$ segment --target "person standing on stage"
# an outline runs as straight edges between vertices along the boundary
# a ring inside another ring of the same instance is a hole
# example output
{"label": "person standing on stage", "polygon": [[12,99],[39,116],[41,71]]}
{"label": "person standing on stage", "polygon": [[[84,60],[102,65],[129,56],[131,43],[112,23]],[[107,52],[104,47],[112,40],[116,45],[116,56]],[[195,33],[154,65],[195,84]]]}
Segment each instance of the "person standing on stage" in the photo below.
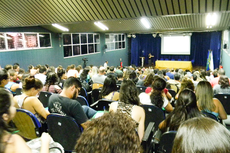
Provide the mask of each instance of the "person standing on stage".
{"label": "person standing on stage", "polygon": [[154,57],[153,54],[152,56],[150,52],[148,55],[148,58],[149,56],[148,61],[149,67],[152,66],[152,57]]}

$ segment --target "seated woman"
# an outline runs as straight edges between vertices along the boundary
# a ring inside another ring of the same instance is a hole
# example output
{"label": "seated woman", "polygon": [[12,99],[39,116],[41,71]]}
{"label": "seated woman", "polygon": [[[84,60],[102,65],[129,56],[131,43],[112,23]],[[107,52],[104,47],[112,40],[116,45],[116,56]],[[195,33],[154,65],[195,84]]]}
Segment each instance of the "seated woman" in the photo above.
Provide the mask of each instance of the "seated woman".
{"label": "seated woman", "polygon": [[89,73],[90,69],[91,68],[87,67],[86,68],[85,67],[80,75],[80,80],[82,84],[82,85],[86,90],[88,92],[92,90],[92,87],[90,85],[94,84],[93,83],[91,79]]}
{"label": "seated woman", "polygon": [[64,68],[57,68],[58,84],[58,85],[62,90],[63,88],[63,87],[66,77],[66,73]]}
{"label": "seated woman", "polygon": [[228,129],[226,128],[221,124],[212,119],[205,117],[198,117],[187,120],[183,123],[182,123],[177,132],[176,137],[175,137],[173,146],[172,153],[229,153],[230,151],[230,133]]}
{"label": "seated woman", "polygon": [[229,94],[230,93],[230,89],[229,78],[226,76],[220,76],[218,83],[218,84],[213,87],[214,95],[217,94]]}
{"label": "seated woman", "polygon": [[181,86],[178,92],[175,97],[175,99],[178,99],[180,92],[187,88],[188,89],[192,90],[193,92],[195,88],[194,86],[194,82],[193,84],[192,80],[188,79],[189,78],[184,77],[181,83]]}
{"label": "seated woman", "polygon": [[124,113],[128,114],[137,124],[137,130],[139,137],[140,141],[142,140],[144,133],[144,129],[145,129],[144,125],[145,119],[145,112],[143,108],[137,105],[139,105],[140,104],[138,96],[138,90],[136,87],[136,86],[133,81],[129,80],[124,80],[121,85],[119,98],[119,102],[115,102],[111,103],[109,110],[110,112],[112,111],[114,112],[121,111]]}
{"label": "seated woman", "polygon": [[[1,122],[0,126],[1,136],[0,134],[1,143],[0,148],[1,152],[8,153],[32,153],[31,149],[28,146],[22,137],[17,134],[12,134],[14,133],[11,128],[10,130],[8,124],[12,119],[15,116],[16,112],[12,98],[13,98],[11,94],[7,90],[0,88],[0,113],[1,117],[0,122]],[[43,133],[41,137],[41,148],[40,152],[44,153],[48,153],[49,151],[49,144],[52,138],[47,133]]]}
{"label": "seated woman", "polygon": [[227,115],[223,106],[219,100],[215,98],[213,98],[213,90],[211,84],[207,81],[200,81],[197,86],[196,89],[197,104],[200,111],[205,111],[209,113],[211,113],[217,117],[221,119],[227,119]]}
{"label": "seated woman", "polygon": [[37,95],[41,90],[43,86],[42,82],[38,79],[36,79],[32,76],[25,78],[24,82],[23,83],[23,94],[21,95],[16,96],[13,98],[14,102],[14,106],[17,108],[20,108],[25,109],[31,112],[40,120],[44,118],[45,120],[50,113],[44,108],[42,104],[37,97]]}
{"label": "seated woman", "polygon": [[111,112],[109,113],[105,113],[104,115],[89,122],[87,122],[87,127],[83,132],[77,142],[75,149],[76,152],[79,153],[101,152],[106,153],[129,153],[133,152],[136,153],[141,152],[141,145],[137,134],[135,130],[136,123],[129,116],[119,112],[115,113]]}
{"label": "seated woman", "polygon": [[51,92],[52,93],[57,93],[59,94],[63,91],[62,90],[58,85],[58,77],[56,73],[55,72],[51,72],[47,74],[46,81],[44,86],[42,90],[43,91]]}
{"label": "seated woman", "polygon": [[11,69],[9,71],[8,69],[9,77],[9,82],[5,85],[5,89],[6,88],[10,91],[11,91],[14,96],[16,93],[16,89],[20,87],[20,85],[14,82],[17,81],[17,73],[19,72],[14,71],[16,70]]}
{"label": "seated woman", "polygon": [[201,114],[197,106],[196,102],[196,97],[195,93],[191,90],[190,89],[186,89],[182,91],[179,96],[174,110],[166,117],[166,119],[159,124],[159,128],[162,132],[171,131],[177,131],[181,123],[182,123],[190,118],[201,116]]}
{"label": "seated woman", "polygon": [[150,105],[154,105],[160,108],[164,109],[168,112],[171,112],[173,109],[172,105],[170,104],[164,91],[164,90],[166,86],[166,82],[163,78],[159,77],[157,77],[157,78],[152,84],[152,89],[151,93],[148,94],[144,93],[139,95],[141,103],[144,104]]}
{"label": "seated woman", "polygon": [[111,75],[107,76],[104,82],[104,84],[101,91],[101,97],[99,98],[105,99],[117,101],[119,100],[119,92],[117,92],[117,88],[116,81],[115,77]]}

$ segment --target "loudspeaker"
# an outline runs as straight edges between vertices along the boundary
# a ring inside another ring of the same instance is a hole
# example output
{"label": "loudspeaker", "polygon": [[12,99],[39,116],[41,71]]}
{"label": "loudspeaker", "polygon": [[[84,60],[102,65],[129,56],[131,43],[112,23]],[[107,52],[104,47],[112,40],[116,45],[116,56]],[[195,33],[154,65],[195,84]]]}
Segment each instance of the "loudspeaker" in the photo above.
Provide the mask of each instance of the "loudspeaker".
{"label": "loudspeaker", "polygon": [[224,49],[227,49],[227,44],[224,44]]}

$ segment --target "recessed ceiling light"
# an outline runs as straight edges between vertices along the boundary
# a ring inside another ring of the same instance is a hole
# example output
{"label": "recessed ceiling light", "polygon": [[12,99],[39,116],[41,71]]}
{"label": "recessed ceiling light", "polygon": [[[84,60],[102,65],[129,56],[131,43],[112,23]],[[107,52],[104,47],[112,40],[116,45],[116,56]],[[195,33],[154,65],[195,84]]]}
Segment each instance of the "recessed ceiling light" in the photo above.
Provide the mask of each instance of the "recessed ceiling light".
{"label": "recessed ceiling light", "polygon": [[94,24],[103,30],[109,30],[109,28],[100,22],[94,22]]}
{"label": "recessed ceiling light", "polygon": [[58,24],[53,24],[51,25],[63,31],[68,31],[70,30]]}

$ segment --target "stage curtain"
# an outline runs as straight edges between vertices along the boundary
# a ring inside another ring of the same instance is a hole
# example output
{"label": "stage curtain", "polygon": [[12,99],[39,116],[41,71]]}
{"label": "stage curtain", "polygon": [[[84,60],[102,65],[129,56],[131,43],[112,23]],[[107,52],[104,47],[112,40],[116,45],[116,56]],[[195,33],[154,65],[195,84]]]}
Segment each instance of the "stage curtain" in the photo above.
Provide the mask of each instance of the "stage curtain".
{"label": "stage curtain", "polygon": [[161,55],[161,39],[158,35],[155,39],[151,34],[136,34],[136,38],[132,38],[131,41],[131,64],[133,64],[137,66],[141,66],[141,61],[139,57],[145,57],[145,65],[149,64],[148,63],[148,54],[150,53],[154,56],[153,61],[155,64],[155,60],[175,60],[188,61],[192,61],[193,66],[206,66],[207,58],[207,54],[209,49],[213,50],[214,68],[220,67],[219,66],[220,60],[221,38],[221,32],[198,32],[200,33],[193,32],[191,38],[191,54],[189,55]]}

